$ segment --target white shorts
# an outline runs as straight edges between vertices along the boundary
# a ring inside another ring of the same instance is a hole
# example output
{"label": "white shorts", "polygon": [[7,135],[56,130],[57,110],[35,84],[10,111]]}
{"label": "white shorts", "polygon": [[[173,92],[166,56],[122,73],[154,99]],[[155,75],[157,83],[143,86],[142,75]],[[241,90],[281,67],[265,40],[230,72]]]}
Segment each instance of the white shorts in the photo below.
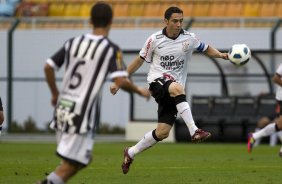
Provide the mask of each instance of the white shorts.
{"label": "white shorts", "polygon": [[57,137],[58,139],[57,154],[64,159],[72,162],[76,162],[85,165],[85,166],[89,164],[92,158],[92,153],[94,141],[94,138],[93,133],[83,134],[70,134],[59,132],[58,131]]}

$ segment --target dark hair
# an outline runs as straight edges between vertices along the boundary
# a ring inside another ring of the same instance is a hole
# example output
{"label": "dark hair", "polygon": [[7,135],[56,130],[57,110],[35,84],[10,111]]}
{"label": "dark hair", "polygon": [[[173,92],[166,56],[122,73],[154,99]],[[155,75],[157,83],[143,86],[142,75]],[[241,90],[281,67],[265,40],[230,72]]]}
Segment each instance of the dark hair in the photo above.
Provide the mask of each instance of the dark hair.
{"label": "dark hair", "polygon": [[170,7],[165,11],[164,18],[168,20],[169,20],[172,14],[175,13],[182,13],[183,15],[183,12],[180,8],[176,7]]}
{"label": "dark hair", "polygon": [[109,4],[108,4],[104,2],[98,2],[92,7],[91,12],[91,23],[92,23],[94,27],[105,27],[111,23],[113,17],[113,13],[112,9]]}

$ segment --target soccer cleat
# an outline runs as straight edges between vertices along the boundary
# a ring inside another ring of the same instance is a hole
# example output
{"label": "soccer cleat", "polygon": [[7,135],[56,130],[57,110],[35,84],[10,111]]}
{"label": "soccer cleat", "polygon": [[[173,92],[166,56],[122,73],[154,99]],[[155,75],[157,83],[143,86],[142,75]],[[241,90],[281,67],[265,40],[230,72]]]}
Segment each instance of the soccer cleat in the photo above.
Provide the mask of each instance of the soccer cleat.
{"label": "soccer cleat", "polygon": [[249,133],[248,136],[247,148],[249,153],[251,153],[251,152],[253,148],[255,143],[255,139],[253,137],[252,133]]}
{"label": "soccer cleat", "polygon": [[205,131],[201,129],[197,129],[191,139],[193,143],[194,142],[201,142],[209,138],[210,136],[211,138],[211,133]]}
{"label": "soccer cleat", "polygon": [[121,167],[124,174],[127,174],[129,170],[129,168],[133,161],[133,159],[129,156],[128,151],[129,148],[125,148],[124,153],[124,159]]}

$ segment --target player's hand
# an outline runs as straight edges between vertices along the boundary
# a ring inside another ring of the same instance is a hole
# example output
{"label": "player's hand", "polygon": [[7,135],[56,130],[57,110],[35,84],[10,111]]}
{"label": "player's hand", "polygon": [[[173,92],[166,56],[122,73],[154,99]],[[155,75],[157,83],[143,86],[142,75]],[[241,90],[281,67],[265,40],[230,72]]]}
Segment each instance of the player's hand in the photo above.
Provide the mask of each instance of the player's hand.
{"label": "player's hand", "polygon": [[114,96],[116,94],[119,89],[119,87],[114,83],[113,82],[110,86],[110,91]]}
{"label": "player's hand", "polygon": [[221,57],[222,59],[229,60],[228,55],[228,53],[221,53]]}
{"label": "player's hand", "polygon": [[151,95],[150,91],[146,88],[142,87],[138,87],[139,93],[139,95],[147,99],[147,101],[150,99]]}

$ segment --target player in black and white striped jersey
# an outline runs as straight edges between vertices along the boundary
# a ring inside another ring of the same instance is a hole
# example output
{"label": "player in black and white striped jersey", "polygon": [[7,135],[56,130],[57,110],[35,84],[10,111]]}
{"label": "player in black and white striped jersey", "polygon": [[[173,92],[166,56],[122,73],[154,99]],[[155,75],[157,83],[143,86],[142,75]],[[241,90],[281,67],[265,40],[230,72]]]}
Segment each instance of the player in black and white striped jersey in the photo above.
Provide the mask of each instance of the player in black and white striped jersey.
{"label": "player in black and white striped jersey", "polygon": [[[61,164],[57,167],[55,171],[48,175],[46,179],[40,183],[64,184],[81,169],[89,164],[91,160],[94,140],[95,121],[95,111],[93,105],[96,100],[108,73],[110,73],[110,77],[118,86],[127,91],[136,93],[146,98],[151,97],[148,89],[135,86],[127,77],[128,75],[122,59],[122,54],[118,46],[111,42],[107,37],[111,26],[113,15],[111,7],[107,3],[98,2],[91,8],[91,21],[93,25],[93,33],[79,36],[66,41],[63,47],[48,60],[45,66],[45,73],[47,82],[52,94],[52,103],[55,107],[54,116],[51,127],[55,129],[59,138],[56,152],[58,156],[62,158]],[[60,92],[58,90],[55,81],[55,69],[61,68],[65,63],[65,71]]]}
{"label": "player in black and white striped jersey", "polygon": [[2,132],[2,125],[4,121],[4,118],[3,109],[1,97],[0,98],[0,136]]}

